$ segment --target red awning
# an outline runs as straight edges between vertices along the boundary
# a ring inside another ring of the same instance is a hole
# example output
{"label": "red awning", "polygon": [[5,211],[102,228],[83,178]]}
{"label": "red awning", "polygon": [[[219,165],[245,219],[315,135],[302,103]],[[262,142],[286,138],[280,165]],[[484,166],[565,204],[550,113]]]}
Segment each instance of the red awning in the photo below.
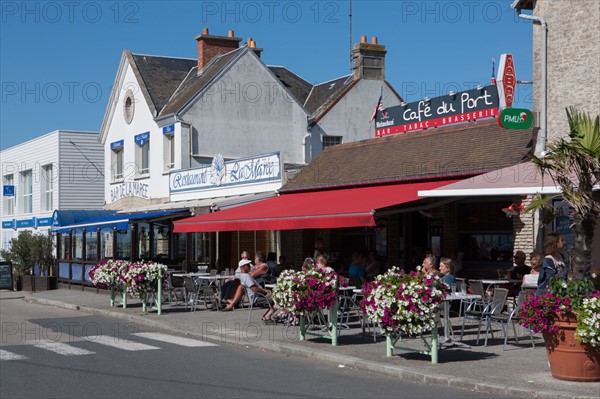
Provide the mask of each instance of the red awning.
{"label": "red awning", "polygon": [[334,228],[365,226],[375,226],[374,210],[417,200],[421,197],[417,195],[418,190],[430,190],[454,182],[455,181],[442,181],[334,190],[287,194],[222,211],[183,219],[174,222],[174,233],[193,232],[240,231],[267,230],[280,230]]}

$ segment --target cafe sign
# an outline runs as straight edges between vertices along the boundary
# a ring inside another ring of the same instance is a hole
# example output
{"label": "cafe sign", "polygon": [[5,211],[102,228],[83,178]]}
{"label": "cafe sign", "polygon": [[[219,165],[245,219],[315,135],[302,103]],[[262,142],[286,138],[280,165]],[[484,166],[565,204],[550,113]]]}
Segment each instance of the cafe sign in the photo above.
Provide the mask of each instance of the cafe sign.
{"label": "cafe sign", "polygon": [[532,112],[526,109],[512,108],[507,108],[502,110],[498,117],[498,121],[500,126],[504,128],[509,129],[526,130],[531,128],[533,124],[533,117]]}
{"label": "cafe sign", "polygon": [[498,92],[495,85],[491,85],[448,95],[391,107],[379,112],[375,127],[375,135],[379,137],[391,134],[404,133],[416,130],[426,129],[445,125],[471,121],[498,116]]}
{"label": "cafe sign", "polygon": [[225,162],[221,154],[217,154],[210,165],[192,169],[171,172],[169,175],[169,187],[170,193],[205,190],[268,182],[271,183],[281,181],[282,177],[282,165],[279,151],[272,153],[234,160]]}

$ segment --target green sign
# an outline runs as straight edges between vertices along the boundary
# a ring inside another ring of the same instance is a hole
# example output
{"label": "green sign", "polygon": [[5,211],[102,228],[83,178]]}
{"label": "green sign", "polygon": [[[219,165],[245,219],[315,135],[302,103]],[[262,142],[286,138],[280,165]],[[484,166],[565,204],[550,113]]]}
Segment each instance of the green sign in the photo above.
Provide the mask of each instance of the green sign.
{"label": "green sign", "polygon": [[533,124],[533,117],[532,112],[526,109],[512,108],[507,108],[502,110],[498,117],[498,121],[500,126],[507,129],[521,129],[525,130],[531,128]]}

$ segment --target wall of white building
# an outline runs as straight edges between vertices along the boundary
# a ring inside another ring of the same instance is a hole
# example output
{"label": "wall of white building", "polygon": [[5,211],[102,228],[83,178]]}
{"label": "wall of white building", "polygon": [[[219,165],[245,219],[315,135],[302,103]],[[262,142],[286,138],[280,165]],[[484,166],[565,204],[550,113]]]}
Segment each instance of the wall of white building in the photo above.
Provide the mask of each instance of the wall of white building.
{"label": "wall of white building", "polygon": [[375,134],[374,121],[370,121],[370,117],[377,104],[378,99],[383,89],[383,103],[385,107],[400,105],[400,101],[394,92],[382,80],[375,80],[361,79],[347,94],[340,99],[336,106],[324,115],[312,129],[313,133],[312,139],[313,157],[319,154],[322,150],[323,134],[342,137],[342,143],[346,143],[374,138]]}
{"label": "wall of white building", "polygon": [[[3,196],[0,202],[0,212],[2,223],[1,248],[6,248],[12,238],[17,236],[20,231],[27,230],[47,234],[51,221],[53,211],[57,209],[101,209],[103,202],[103,179],[91,178],[97,174],[91,172],[93,163],[102,169],[104,155],[96,132],[62,131],[58,130],[7,149],[0,153],[3,186],[8,183],[8,176],[12,175],[15,188],[15,197]],[[31,209],[25,209],[24,193],[26,192],[26,183],[25,174],[31,171]],[[9,212],[8,202],[12,200],[14,204],[13,213]],[[48,173],[50,165],[52,173]]]}
{"label": "wall of white building", "polygon": [[183,119],[192,125],[197,145],[194,151],[200,156],[211,158],[220,153],[227,159],[235,159],[257,154],[279,151],[286,163],[306,163],[310,160],[305,158],[304,139],[307,134],[307,113],[283,87],[276,77],[264,66],[253,52],[249,51],[240,57],[226,73],[209,87],[204,95],[182,114]]}

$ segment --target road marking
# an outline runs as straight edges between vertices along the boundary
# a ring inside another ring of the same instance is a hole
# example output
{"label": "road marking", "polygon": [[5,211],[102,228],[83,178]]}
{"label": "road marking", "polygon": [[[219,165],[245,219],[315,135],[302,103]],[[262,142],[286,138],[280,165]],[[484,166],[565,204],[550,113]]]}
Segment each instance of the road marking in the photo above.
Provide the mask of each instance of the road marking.
{"label": "road marking", "polygon": [[97,335],[93,336],[88,336],[84,337],[86,341],[99,344],[113,347],[119,349],[129,351],[149,350],[156,349],[161,349],[157,347],[136,342],[105,335]]}
{"label": "road marking", "polygon": [[95,352],[90,351],[80,348],[74,347],[65,343],[59,342],[43,342],[32,345],[38,348],[51,351],[61,355],[68,356],[77,356],[82,355],[95,354]]}
{"label": "road marking", "polygon": [[145,333],[135,333],[131,335],[133,335],[149,339],[183,346],[190,347],[200,347],[219,346],[216,344],[212,343],[195,339],[186,338],[168,334],[147,332]]}
{"label": "road marking", "polygon": [[0,350],[0,360],[22,360],[27,359],[27,357],[22,355],[17,354],[1,349]]}

